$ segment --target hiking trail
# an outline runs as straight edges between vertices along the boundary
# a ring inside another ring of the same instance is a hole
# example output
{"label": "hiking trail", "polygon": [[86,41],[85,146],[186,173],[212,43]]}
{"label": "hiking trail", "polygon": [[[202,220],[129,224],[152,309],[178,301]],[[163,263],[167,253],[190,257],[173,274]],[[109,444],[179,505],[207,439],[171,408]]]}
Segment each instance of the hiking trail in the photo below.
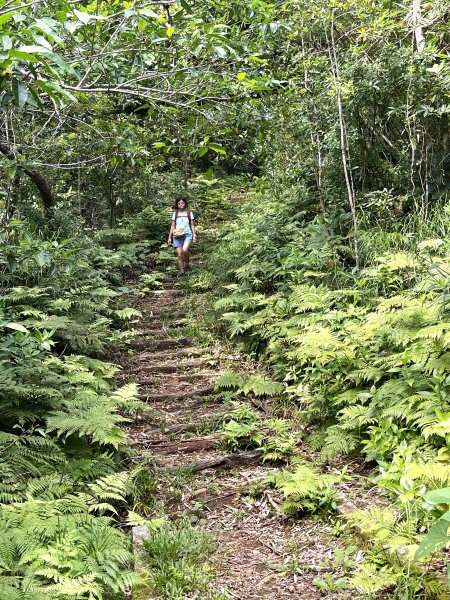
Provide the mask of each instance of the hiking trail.
{"label": "hiking trail", "polygon": [[[122,376],[127,382],[137,382],[141,398],[152,408],[151,414],[136,420],[128,429],[128,441],[137,454],[150,451],[155,458],[161,475],[189,473],[174,495],[169,476],[160,478],[156,494],[170,520],[187,517],[192,525],[207,529],[218,547],[212,559],[215,573],[214,589],[226,598],[253,599],[290,599],[349,598],[354,594],[347,589],[329,593],[319,589],[312,581],[330,571],[337,577],[340,573],[339,566],[333,565],[333,552],[339,544],[328,520],[307,515],[300,518],[289,518],[280,511],[280,493],[273,489],[265,489],[257,496],[248,495],[251,489],[279,468],[261,461],[261,452],[257,450],[231,452],[224,447],[220,426],[229,419],[233,406],[224,402],[214,388],[215,382],[222,372],[241,361],[240,354],[225,351],[219,341],[204,347],[184,331],[193,328],[182,307],[190,294],[183,286],[183,280],[164,275],[163,289],[148,293],[138,306],[143,315],[137,327],[138,331],[132,345],[135,353],[124,356]],[[272,410],[270,400],[256,407],[264,418],[270,418]]]}

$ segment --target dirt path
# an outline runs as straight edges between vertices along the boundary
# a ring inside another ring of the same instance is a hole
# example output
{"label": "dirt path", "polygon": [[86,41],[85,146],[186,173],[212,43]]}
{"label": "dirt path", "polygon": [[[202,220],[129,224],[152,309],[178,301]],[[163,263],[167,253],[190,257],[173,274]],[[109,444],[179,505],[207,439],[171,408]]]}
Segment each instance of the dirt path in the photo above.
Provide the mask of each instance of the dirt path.
{"label": "dirt path", "polygon": [[209,531],[218,544],[213,560],[216,566],[216,587],[226,597],[244,600],[289,598],[306,600],[326,597],[349,598],[350,592],[323,593],[312,581],[326,571],[333,572],[332,559],[336,542],[330,525],[319,519],[287,519],[279,510],[279,498],[275,490],[265,490],[262,495],[250,496],[248,491],[275,469],[261,463],[260,452],[238,452],[234,455],[224,447],[218,429],[232,409],[214,391],[214,381],[231,362],[218,344],[202,348],[184,334],[185,321],[181,320],[179,306],[186,294],[176,279],[166,279],[163,290],[148,294],[145,303],[139,307],[144,314],[139,326],[139,333],[134,342],[135,352],[128,361],[125,371],[127,379],[138,383],[141,397],[153,408],[152,416],[136,422],[128,432],[129,441],[139,451],[150,451],[156,456],[160,473],[184,474],[184,479],[176,490],[163,478],[157,492],[169,517],[187,516],[192,523]]}

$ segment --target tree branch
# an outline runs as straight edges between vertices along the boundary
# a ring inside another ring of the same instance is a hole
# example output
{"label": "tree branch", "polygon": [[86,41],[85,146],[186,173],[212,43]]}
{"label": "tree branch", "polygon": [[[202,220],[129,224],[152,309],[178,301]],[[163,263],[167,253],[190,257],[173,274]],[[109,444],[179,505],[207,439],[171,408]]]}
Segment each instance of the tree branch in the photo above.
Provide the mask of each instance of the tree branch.
{"label": "tree branch", "polygon": [[[28,168],[24,168],[23,171],[31,180],[37,188],[41,197],[44,210],[50,210],[55,204],[55,200],[48,182],[39,172]],[[16,154],[12,147],[7,142],[0,142],[0,152],[10,160],[16,160],[17,158]]]}

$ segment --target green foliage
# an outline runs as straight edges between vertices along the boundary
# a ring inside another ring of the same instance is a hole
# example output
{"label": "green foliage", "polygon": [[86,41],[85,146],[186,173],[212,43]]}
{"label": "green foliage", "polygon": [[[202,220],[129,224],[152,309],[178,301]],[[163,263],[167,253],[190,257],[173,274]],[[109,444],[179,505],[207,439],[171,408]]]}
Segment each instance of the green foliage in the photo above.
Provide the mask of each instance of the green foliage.
{"label": "green foliage", "polygon": [[208,562],[209,555],[215,550],[215,546],[206,532],[192,527],[189,523],[185,522],[172,523],[164,522],[158,527],[150,527],[150,535],[144,544],[146,555],[150,571],[151,586],[156,594],[165,598],[174,600],[195,593],[201,593],[203,598],[213,600],[214,596],[211,590],[212,572]]}
{"label": "green foliage", "polygon": [[161,276],[159,273],[145,273],[139,276],[140,283],[145,287],[141,287],[143,292],[150,290],[157,289],[161,289],[162,285]]}
{"label": "green foliage", "polygon": [[[0,580],[0,587],[8,598],[26,598],[29,591],[34,589],[36,598],[49,599],[90,598],[101,599],[105,590],[125,593],[137,578],[126,568],[132,557],[128,549],[128,541],[125,535],[112,527],[110,517],[94,517],[91,512],[104,512],[113,508],[104,500],[123,500],[122,494],[126,492],[127,474],[112,474],[90,484],[90,491],[74,493],[68,478],[58,485],[54,481],[52,489],[43,481],[41,486],[30,486],[29,497],[24,501],[2,506],[0,510],[0,529],[3,541]],[[30,499],[34,489],[34,497]]]}
{"label": "green foliage", "polygon": [[95,357],[112,339],[110,328],[114,314],[129,316],[130,309],[116,309],[109,303],[120,294],[112,290],[108,281],[113,274],[105,264],[105,258],[112,253],[88,245],[85,239],[48,242],[37,237],[20,222],[3,232],[4,250],[0,258],[0,346],[2,427],[0,433],[0,533],[4,542],[0,573],[1,598],[63,599],[78,598],[102,599],[107,594],[125,595],[137,579],[128,567],[132,558],[127,536],[116,527],[111,515],[118,515],[133,490],[128,472],[118,472],[119,448],[126,440],[120,424],[128,420],[125,415],[142,407],[134,383],[113,391],[111,380],[118,368]]}
{"label": "green foliage", "polygon": [[255,397],[268,396],[275,396],[283,390],[283,386],[279,383],[268,379],[262,375],[251,375],[245,376],[239,373],[235,373],[230,371],[222,374],[217,380],[214,387],[218,390],[223,389],[230,389],[234,388],[238,393],[243,393],[245,396],[250,395]]}
{"label": "green foliage", "polygon": [[[226,446],[235,452],[239,448],[260,450],[263,456],[263,460],[273,462],[286,461],[297,453],[297,447],[301,437],[298,432],[294,431],[290,422],[280,419],[271,419],[263,421],[260,416],[245,403],[233,402],[234,408],[232,412],[233,418],[223,425],[221,429]],[[222,381],[227,385],[228,377],[225,373]],[[224,387],[222,382],[221,387]]]}
{"label": "green foliage", "polygon": [[[449,509],[450,503],[450,487],[432,490],[424,497],[428,502],[442,506],[445,511],[431,527],[421,542],[415,554],[415,560],[422,560],[428,557],[437,551],[448,546],[450,540],[450,536],[448,532],[450,525],[450,513]],[[447,569],[449,576],[449,588],[450,586],[450,567],[448,564]]]}
{"label": "green foliage", "polygon": [[430,598],[444,599],[448,593],[444,584],[435,574],[429,573],[419,565],[414,563],[414,557],[419,548],[418,541],[417,523],[411,518],[400,519],[389,509],[372,508],[353,512],[347,516],[347,520],[363,537],[367,541],[368,549],[366,561],[359,565],[357,572],[350,579],[350,583],[359,591],[366,594],[372,594],[395,586],[395,597],[413,597],[421,593]]}
{"label": "green foliage", "polygon": [[339,480],[338,476],[326,474],[322,474],[311,465],[305,464],[297,464],[293,472],[287,471],[283,471],[270,475],[266,480],[282,491],[284,499],[280,509],[287,514],[296,514],[306,512],[314,513],[323,510],[335,508],[335,495],[334,484]]}

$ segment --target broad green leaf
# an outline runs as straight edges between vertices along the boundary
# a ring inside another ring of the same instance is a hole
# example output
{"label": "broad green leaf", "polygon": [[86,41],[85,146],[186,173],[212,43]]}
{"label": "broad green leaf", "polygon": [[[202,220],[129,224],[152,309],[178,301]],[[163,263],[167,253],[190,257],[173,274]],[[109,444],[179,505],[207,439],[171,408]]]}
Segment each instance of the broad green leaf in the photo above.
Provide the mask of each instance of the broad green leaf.
{"label": "broad green leaf", "polygon": [[245,79],[246,78],[246,74],[245,72],[241,72],[237,74],[237,77],[239,81],[241,81]]}
{"label": "broad green leaf", "polygon": [[180,3],[181,5],[187,12],[192,13],[192,7],[185,1],[187,0],[180,0]]}
{"label": "broad green leaf", "polygon": [[74,102],[78,102],[75,96],[69,91],[64,89],[56,83],[54,82],[50,82],[49,81],[48,86],[53,89],[66,98]]}
{"label": "broad green leaf", "polygon": [[139,14],[157,19],[159,18],[158,14],[153,10],[150,8],[146,7],[139,10]]}
{"label": "broad green leaf", "polygon": [[226,155],[226,150],[220,145],[215,143],[211,143],[207,146],[211,149],[220,154]]}
{"label": "broad green leaf", "polygon": [[75,9],[74,8],[74,13],[77,17],[82,23],[87,24],[91,19],[91,15],[87,14],[89,13],[79,11]]}
{"label": "broad green leaf", "polygon": [[226,57],[226,51],[223,47],[219,46],[215,46],[214,49],[217,55],[221,57],[222,58]]}
{"label": "broad green leaf", "polygon": [[[62,42],[62,38],[61,38],[47,21],[54,22],[53,20],[45,19],[36,19],[35,23],[32,27],[37,29],[45,33],[50,37],[52,41],[59,43]],[[67,20],[67,14],[64,12],[59,12],[55,14],[58,21],[63,21],[63,22]],[[41,41],[42,45],[47,45],[46,44]],[[38,36],[39,38],[44,39],[42,36]],[[38,39],[36,36],[36,40]]]}
{"label": "broad green leaf", "polygon": [[40,59],[32,54],[31,54],[21,51],[15,49],[11,49],[10,51],[9,49],[9,57],[24,61],[29,62],[37,63],[40,62]]}
{"label": "broad green leaf", "polygon": [[7,22],[8,20],[12,18],[14,13],[10,12],[9,12],[2,15],[0,15],[0,26],[1,26]]}
{"label": "broad green leaf", "polygon": [[433,490],[429,492],[424,497],[429,501],[433,503],[441,503],[450,504],[450,487],[444,488]]}
{"label": "broad green leaf", "polygon": [[35,45],[25,45],[20,47],[19,46],[18,51],[28,53],[47,54],[52,53],[52,49],[47,47]]}
{"label": "broad green leaf", "polygon": [[6,327],[10,329],[25,333],[28,333],[28,330],[22,325],[18,323],[12,322],[8,323],[6,323],[5,326]]}
{"label": "broad green leaf", "polygon": [[169,27],[166,31],[166,34],[168,38],[171,38],[173,35],[174,31],[174,27],[173,26]]}
{"label": "broad green leaf", "polygon": [[36,85],[47,94],[51,97],[58,100],[58,96],[56,92],[45,82],[41,80],[36,80]]}
{"label": "broad green leaf", "polygon": [[166,147],[166,144],[163,142],[156,142],[151,145],[155,148],[161,148]]}
{"label": "broad green leaf", "polygon": [[43,267],[48,261],[49,258],[47,253],[40,252],[36,254],[35,253],[34,258],[39,267]]}
{"label": "broad green leaf", "polygon": [[446,546],[449,541],[450,543],[450,537],[447,533],[449,526],[449,522],[446,520],[438,520],[430,529],[422,541],[415,555],[414,559],[417,560],[424,558],[432,554],[438,550]]}
{"label": "broad green leaf", "polygon": [[12,48],[12,42],[11,38],[7,35],[3,35],[1,39],[2,39],[2,45],[4,50],[8,50]]}
{"label": "broad green leaf", "polygon": [[52,54],[49,58],[50,60],[59,66],[62,70],[67,72],[73,75],[77,75],[77,74],[74,68],[61,57],[60,55],[56,54]]}
{"label": "broad green leaf", "polygon": [[28,84],[28,94],[27,103],[32,106],[39,108],[42,108],[42,103],[40,98],[37,92],[32,85]]}
{"label": "broad green leaf", "polygon": [[41,35],[35,35],[34,37],[36,42],[41,46],[46,48],[51,52],[53,51],[52,46],[47,40],[46,38]]}
{"label": "broad green leaf", "polygon": [[207,147],[201,147],[198,151],[198,156],[201,157],[205,155],[208,152],[209,148]]}
{"label": "broad green leaf", "polygon": [[16,103],[21,109],[26,104],[28,97],[28,89],[24,83],[14,78],[12,83],[12,87]]}

